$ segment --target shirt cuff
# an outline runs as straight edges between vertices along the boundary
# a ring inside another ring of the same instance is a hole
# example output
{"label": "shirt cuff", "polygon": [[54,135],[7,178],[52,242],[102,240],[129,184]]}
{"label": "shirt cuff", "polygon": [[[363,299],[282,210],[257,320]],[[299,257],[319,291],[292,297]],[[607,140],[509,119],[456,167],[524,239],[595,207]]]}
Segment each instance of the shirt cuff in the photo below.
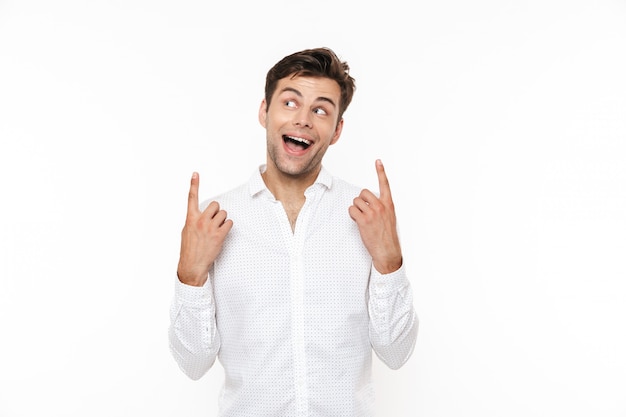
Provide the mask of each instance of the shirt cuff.
{"label": "shirt cuff", "polygon": [[212,287],[209,279],[208,278],[204,285],[199,287],[185,284],[181,282],[177,277],[175,280],[175,296],[179,302],[185,305],[199,307],[209,306],[212,302]]}
{"label": "shirt cuff", "polygon": [[380,298],[386,298],[406,287],[408,280],[404,263],[396,271],[386,274],[382,274],[379,272],[372,266],[372,271],[370,279],[370,294]]}

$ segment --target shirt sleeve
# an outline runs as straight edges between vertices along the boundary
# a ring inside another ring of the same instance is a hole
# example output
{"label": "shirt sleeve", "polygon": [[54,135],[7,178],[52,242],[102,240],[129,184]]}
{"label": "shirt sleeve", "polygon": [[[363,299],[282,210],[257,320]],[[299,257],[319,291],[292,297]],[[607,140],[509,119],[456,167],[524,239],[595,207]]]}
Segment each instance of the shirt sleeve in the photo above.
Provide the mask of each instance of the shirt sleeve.
{"label": "shirt sleeve", "polygon": [[190,378],[196,380],[200,378],[212,367],[220,347],[220,337],[217,329],[215,315],[215,305],[213,297],[212,282],[210,277],[203,287],[197,287],[184,284],[177,279],[175,283],[175,294],[170,309],[169,348],[180,369]]}
{"label": "shirt sleeve", "polygon": [[370,279],[368,308],[370,316],[370,323],[369,330],[372,347],[378,357],[391,369],[399,369],[412,355],[418,333],[419,321],[413,305],[412,289],[403,264],[399,270],[389,274],[381,274],[372,267],[372,273]]}

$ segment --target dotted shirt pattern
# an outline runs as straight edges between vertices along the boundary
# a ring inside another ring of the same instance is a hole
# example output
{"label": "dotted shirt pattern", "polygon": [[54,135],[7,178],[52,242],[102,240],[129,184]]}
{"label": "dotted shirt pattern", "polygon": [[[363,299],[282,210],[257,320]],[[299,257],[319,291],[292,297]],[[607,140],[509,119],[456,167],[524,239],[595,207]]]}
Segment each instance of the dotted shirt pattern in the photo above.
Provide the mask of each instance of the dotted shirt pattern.
{"label": "dotted shirt pattern", "polygon": [[217,358],[224,369],[225,379],[219,401],[219,417],[306,416],[372,416],[374,396],[371,379],[372,350],[389,368],[396,369],[403,365],[412,354],[418,330],[418,319],[413,307],[412,292],[404,266],[390,274],[382,275],[373,268],[371,257],[362,243],[356,223],[349,217],[348,208],[361,190],[331,175],[323,168],[316,182],[305,191],[306,201],[300,212],[293,232],[281,203],[277,201],[266,187],[261,176],[266,166],[260,165],[248,183],[203,203],[201,209],[216,199],[234,223],[209,274],[209,279],[203,287],[187,286],[176,279],[169,335],[171,353],[183,372],[193,379],[199,379],[211,368]]}

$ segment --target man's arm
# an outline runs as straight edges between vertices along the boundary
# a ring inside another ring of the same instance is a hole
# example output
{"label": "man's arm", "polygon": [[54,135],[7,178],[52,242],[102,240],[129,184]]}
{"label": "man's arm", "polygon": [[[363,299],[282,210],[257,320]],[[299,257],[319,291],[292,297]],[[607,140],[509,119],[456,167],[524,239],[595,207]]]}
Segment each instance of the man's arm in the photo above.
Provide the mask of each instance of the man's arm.
{"label": "man's arm", "polygon": [[212,367],[220,347],[220,336],[216,326],[215,311],[212,289],[212,283],[209,278],[202,287],[192,286],[184,284],[178,280],[175,284],[175,295],[171,305],[170,316],[169,341],[170,352],[183,372],[193,380],[199,379]]}
{"label": "man's arm", "polygon": [[384,275],[374,269],[370,279],[368,307],[370,318],[369,335],[373,350],[382,361],[391,369],[399,369],[410,357],[414,349],[418,332],[419,321],[413,305],[412,289],[406,275],[404,265],[394,272]]}
{"label": "man's arm", "polygon": [[201,211],[198,202],[199,174],[194,172],[191,179],[186,220],[181,235],[181,245],[174,299],[171,303],[169,337],[170,351],[181,369],[192,379],[198,379],[206,373],[213,364],[220,347],[220,338],[216,324],[212,282],[209,276],[214,261],[221,251],[223,243],[233,224],[232,220],[228,219],[225,211],[220,209],[219,204],[214,201]]}
{"label": "man's arm", "polygon": [[415,344],[418,328],[418,319],[413,307],[413,298],[410,284],[405,273],[400,242],[397,231],[395,209],[388,180],[381,160],[376,160],[376,168],[379,184],[379,197],[365,188],[354,200],[353,204],[349,209],[350,216],[357,224],[361,238],[372,258],[373,267],[370,279],[368,308],[370,315],[370,340],[374,350],[381,360],[391,368],[396,369],[403,365],[411,355]]}

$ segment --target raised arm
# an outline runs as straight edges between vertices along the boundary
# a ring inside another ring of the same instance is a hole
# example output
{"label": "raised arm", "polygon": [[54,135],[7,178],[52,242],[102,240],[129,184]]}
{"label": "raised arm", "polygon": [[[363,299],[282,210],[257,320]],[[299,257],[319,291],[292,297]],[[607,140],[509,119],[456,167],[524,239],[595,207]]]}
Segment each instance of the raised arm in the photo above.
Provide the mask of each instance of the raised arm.
{"label": "raised arm", "polygon": [[361,238],[372,258],[374,269],[370,277],[368,308],[370,316],[369,336],[372,347],[379,358],[390,368],[396,369],[402,366],[412,354],[415,345],[419,324],[417,315],[414,309],[412,290],[403,262],[401,247],[397,231],[395,210],[388,179],[381,161],[377,159],[376,168],[379,184],[379,197],[367,189],[363,190],[349,209],[350,215],[358,225]]}
{"label": "raised arm", "polygon": [[214,261],[221,251],[224,239],[232,227],[232,220],[228,219],[225,211],[221,210],[217,202],[211,202],[204,211],[200,211],[198,201],[199,175],[193,172],[190,187],[186,220],[181,235],[181,247],[177,273],[178,277],[175,283],[175,295],[170,308],[169,344],[171,353],[183,372],[192,379],[199,379],[210,369],[214,362],[220,347],[220,337],[216,323],[212,281],[208,275]]}

